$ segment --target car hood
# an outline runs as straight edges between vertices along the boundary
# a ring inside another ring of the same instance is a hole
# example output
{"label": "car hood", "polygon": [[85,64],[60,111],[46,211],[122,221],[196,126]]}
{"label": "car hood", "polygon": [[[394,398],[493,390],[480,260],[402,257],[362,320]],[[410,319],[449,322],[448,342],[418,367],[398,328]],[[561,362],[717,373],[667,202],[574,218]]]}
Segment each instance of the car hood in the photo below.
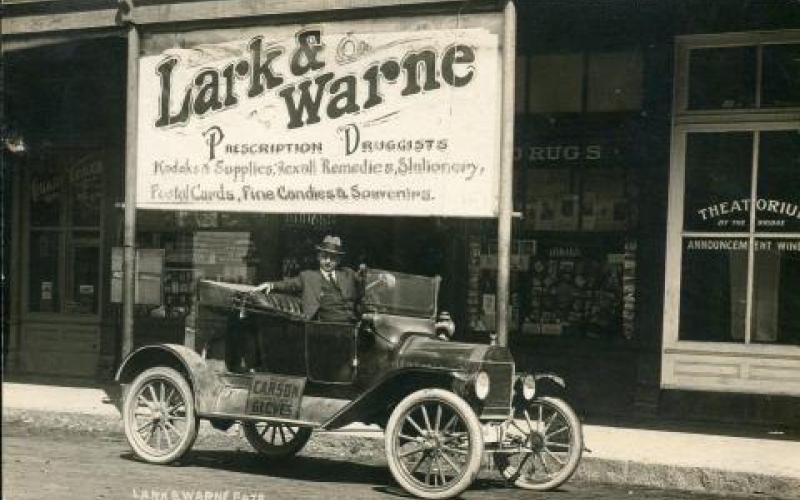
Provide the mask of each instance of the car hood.
{"label": "car hood", "polygon": [[398,367],[421,367],[454,370],[468,372],[475,370],[483,363],[490,362],[513,363],[510,351],[505,347],[447,341],[442,340],[426,335],[413,335],[408,337],[398,352]]}

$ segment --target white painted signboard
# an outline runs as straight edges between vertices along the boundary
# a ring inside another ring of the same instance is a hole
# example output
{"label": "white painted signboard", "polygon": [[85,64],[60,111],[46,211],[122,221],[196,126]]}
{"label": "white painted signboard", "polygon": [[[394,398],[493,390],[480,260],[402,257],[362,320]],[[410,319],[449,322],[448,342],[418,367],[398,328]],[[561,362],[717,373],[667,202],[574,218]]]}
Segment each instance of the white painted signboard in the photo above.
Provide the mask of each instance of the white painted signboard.
{"label": "white painted signboard", "polygon": [[210,210],[225,211],[479,217],[496,217],[498,209],[498,177],[500,166],[501,60],[498,35],[480,27],[459,28],[436,26],[399,32],[397,22],[382,29],[367,24],[327,25],[253,28],[210,32],[204,39],[193,33],[195,43],[177,43],[164,34],[140,60],[136,206],[141,209]]}

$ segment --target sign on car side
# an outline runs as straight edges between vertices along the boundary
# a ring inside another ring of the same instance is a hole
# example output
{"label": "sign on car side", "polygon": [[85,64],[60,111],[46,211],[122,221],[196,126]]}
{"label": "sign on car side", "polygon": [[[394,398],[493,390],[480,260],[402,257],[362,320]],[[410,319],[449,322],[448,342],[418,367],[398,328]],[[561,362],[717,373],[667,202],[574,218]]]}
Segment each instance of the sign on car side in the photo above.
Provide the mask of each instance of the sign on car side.
{"label": "sign on car side", "polygon": [[247,401],[246,414],[291,419],[297,419],[306,380],[305,378],[280,376],[269,374],[255,374],[253,378]]}

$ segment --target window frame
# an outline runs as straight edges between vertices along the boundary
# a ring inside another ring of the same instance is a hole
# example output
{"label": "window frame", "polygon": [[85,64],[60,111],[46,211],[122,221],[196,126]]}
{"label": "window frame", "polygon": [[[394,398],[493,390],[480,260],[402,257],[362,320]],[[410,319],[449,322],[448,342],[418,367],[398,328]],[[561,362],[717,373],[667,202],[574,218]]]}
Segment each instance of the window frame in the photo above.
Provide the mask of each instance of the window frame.
{"label": "window frame", "polygon": [[[674,127],[672,142],[673,146],[669,193],[669,206],[667,235],[665,313],[664,317],[665,347],[670,348],[685,347],[702,351],[723,349],[748,353],[759,351],[769,353],[794,347],[800,352],[800,347],[779,344],[772,345],[750,343],[753,290],[753,275],[755,255],[753,249],[755,239],[800,239],[800,232],[772,232],[758,231],[755,225],[756,211],[750,210],[750,227],[737,231],[716,232],[684,230],[685,160],[687,136],[692,133],[752,132],[754,144],[751,166],[751,199],[755,198],[757,186],[755,182],[758,171],[759,138],[761,132],[795,130],[799,128],[797,122],[775,122],[756,124],[693,124]],[[740,343],[680,340],[679,335],[682,259],[683,242],[689,238],[728,239],[748,239],[747,297],[744,341]]]}
{"label": "window frame", "polygon": [[[717,124],[748,122],[790,121],[793,115],[795,120],[800,119],[800,106],[780,108],[761,108],[763,55],[763,47],[767,45],[777,45],[789,43],[800,43],[800,30],[784,30],[775,32],[754,32],[705,35],[690,35],[676,37],[675,56],[675,68],[673,110],[673,125],[700,123]],[[689,110],[689,72],[691,51],[697,49],[724,48],[742,47],[743,46],[757,46],[755,103],[754,108]]]}
{"label": "window frame", "polygon": [[[667,217],[661,382],[663,388],[800,395],[800,383],[796,382],[800,369],[800,345],[751,343],[755,255],[753,243],[756,239],[800,239],[800,232],[759,232],[755,224],[756,210],[750,210],[750,226],[736,231],[716,232],[684,231],[684,208],[687,136],[692,133],[752,132],[754,141],[751,162],[751,199],[756,198],[760,134],[764,132],[800,129],[800,107],[703,110],[688,110],[689,54],[693,49],[750,45],[764,46],[769,44],[800,43],[800,30],[786,30],[778,32],[761,32],[676,36],[674,87]],[[746,332],[744,342],[716,342],[679,339],[683,240],[691,237],[718,238],[744,238],[748,240]],[[761,47],[757,52],[756,106],[761,104]]]}
{"label": "window frame", "polygon": [[[83,226],[73,225],[69,180],[67,171],[59,169],[58,174],[64,178],[65,189],[59,196],[60,213],[57,225],[33,225],[31,207],[31,194],[29,189],[24,189],[22,204],[24,222],[23,226],[23,244],[25,249],[21,264],[24,275],[22,282],[22,317],[28,320],[48,320],[53,321],[74,320],[80,322],[88,320],[96,321],[101,318],[105,292],[103,266],[104,231],[106,214],[102,207],[99,212],[99,219],[96,226]],[[58,239],[57,286],[53,291],[59,295],[59,308],[53,311],[40,311],[32,310],[30,296],[32,284],[28,271],[31,264],[31,253],[32,235],[38,233],[55,233]],[[76,247],[95,246],[98,250],[97,268],[96,311],[89,313],[68,311],[67,302],[74,299],[70,288],[75,277],[71,268],[71,257]],[[106,197],[107,166],[104,155],[93,151],[68,149],[64,152],[78,152],[81,157],[93,156],[101,163],[102,169],[100,182],[99,205],[104,208]],[[23,181],[23,188],[30,185],[32,172],[27,168]],[[93,233],[89,238],[75,233]]]}

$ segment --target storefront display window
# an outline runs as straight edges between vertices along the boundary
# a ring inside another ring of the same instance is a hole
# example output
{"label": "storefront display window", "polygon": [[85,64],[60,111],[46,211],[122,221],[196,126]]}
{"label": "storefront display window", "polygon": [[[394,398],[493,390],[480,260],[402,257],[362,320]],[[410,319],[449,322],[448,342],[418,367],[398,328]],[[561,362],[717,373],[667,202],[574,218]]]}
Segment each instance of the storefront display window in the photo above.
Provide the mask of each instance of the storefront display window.
{"label": "storefront display window", "polygon": [[714,239],[692,238],[684,240],[680,318],[680,340],[723,342],[743,342],[745,337],[748,243],[746,239]]}
{"label": "storefront display window", "polygon": [[[526,138],[524,125],[516,149],[518,185],[517,203],[521,213],[511,254],[511,284],[510,309],[511,327],[520,339],[536,336],[570,339],[597,339],[605,341],[630,340],[635,337],[635,315],[638,206],[637,160],[634,145],[622,137],[609,136],[605,131],[618,121],[598,118],[605,126],[594,129],[583,120],[576,120],[567,136],[560,130],[552,136],[544,136],[532,126]],[[482,241],[478,259],[469,265],[481,268],[478,279],[472,271],[469,280],[478,284],[469,295],[477,326],[491,332],[495,307],[494,285],[496,269],[495,242]]]}
{"label": "storefront display window", "polygon": [[758,230],[770,232],[800,232],[800,130],[761,132],[760,137],[756,221]]}
{"label": "storefront display window", "polygon": [[797,116],[798,41],[795,31],[777,31],[683,36],[676,39],[675,97],[666,268],[662,386],[676,388],[784,394],[798,394],[795,346],[800,345],[800,324],[796,312],[800,295],[800,139]]}
{"label": "storefront display window", "polygon": [[720,133],[688,134],[686,150],[686,189],[684,203],[684,228],[688,231],[709,231],[718,232],[747,230],[749,226],[748,208],[751,191],[751,184],[753,135],[749,132]]}
{"label": "storefront display window", "polygon": [[527,304],[522,322],[522,331],[529,334],[583,336],[595,338],[620,336],[622,329],[622,280],[624,256],[606,248],[586,245],[578,246],[553,245],[538,248],[523,288],[523,303]]}
{"label": "storefront display window", "polygon": [[800,345],[800,322],[797,318],[797,312],[800,308],[800,243],[798,239],[781,240],[777,238],[767,240],[757,240],[757,251],[755,257],[753,311],[751,329],[751,340],[755,343],[767,343]]}
{"label": "storefront display window", "polygon": [[798,293],[785,283],[797,275],[793,249],[800,240],[800,174],[800,132],[794,127],[764,126],[748,108],[797,106],[798,100],[794,76],[798,74],[797,57],[800,43],[777,43],[754,35],[751,42],[723,47],[687,47],[689,58],[680,58],[688,67],[678,67],[678,74],[688,71],[688,110],[740,109],[739,124],[750,118],[752,124],[728,131],[723,118],[715,118],[719,123],[707,125],[707,130],[684,132],[683,137],[683,217],[681,263],[679,340],[756,343],[797,343],[798,322],[787,319],[785,312]]}
{"label": "storefront display window", "polygon": [[[795,342],[793,328],[780,315],[785,303],[792,301],[796,292],[781,283],[793,276],[792,243],[800,243],[800,239],[778,240],[759,238],[762,234],[781,234],[796,237],[800,211],[798,166],[800,158],[800,142],[797,130],[771,131],[690,133],[686,136],[684,218],[679,339],[720,342],[755,342],[766,343]],[[713,233],[719,236],[697,238],[696,233]],[[752,269],[748,267],[748,252],[754,255]],[[752,180],[756,178],[756,198],[752,197]],[[752,274],[752,293],[748,293],[748,278]],[[749,337],[745,326],[749,314],[750,320]],[[781,325],[788,327],[787,334],[780,331]],[[753,160],[753,148],[759,161]]]}
{"label": "storefront display window", "polygon": [[182,319],[191,313],[197,281],[203,279],[239,283],[255,284],[258,278],[256,270],[261,260],[257,254],[256,242],[261,238],[270,237],[265,228],[268,216],[249,214],[236,214],[217,212],[151,211],[139,211],[137,245],[141,259],[148,253],[159,256],[160,264],[149,267],[148,276],[139,276],[142,287],[147,279],[153,280],[155,294],[147,300],[140,297],[137,315],[145,317]]}

